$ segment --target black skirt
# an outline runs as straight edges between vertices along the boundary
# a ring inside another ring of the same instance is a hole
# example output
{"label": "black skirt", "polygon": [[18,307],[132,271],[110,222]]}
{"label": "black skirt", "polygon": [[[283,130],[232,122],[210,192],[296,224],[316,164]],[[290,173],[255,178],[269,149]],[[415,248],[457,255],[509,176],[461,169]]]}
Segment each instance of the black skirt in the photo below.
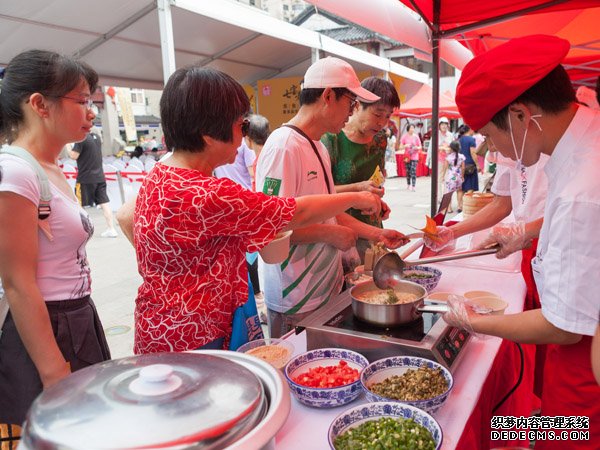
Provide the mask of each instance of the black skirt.
{"label": "black skirt", "polygon": [[[91,298],[88,296],[80,299],[46,302],[54,335],[61,352],[73,371],[110,359],[110,352],[98,314]],[[20,426],[24,422],[27,411],[37,396],[42,392],[43,386],[37,370],[21,340],[12,317],[10,311],[2,328],[0,340],[0,430],[3,424]]]}

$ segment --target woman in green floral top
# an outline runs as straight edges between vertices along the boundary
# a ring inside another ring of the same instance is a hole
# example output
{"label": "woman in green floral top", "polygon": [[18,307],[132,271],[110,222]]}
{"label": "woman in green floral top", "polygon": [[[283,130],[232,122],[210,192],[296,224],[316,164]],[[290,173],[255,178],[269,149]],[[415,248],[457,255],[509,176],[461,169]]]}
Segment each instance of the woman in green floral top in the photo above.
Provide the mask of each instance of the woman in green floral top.
{"label": "woman in green floral top", "polygon": [[[353,113],[341,132],[337,134],[326,133],[321,140],[329,151],[336,192],[360,191],[365,190],[384,196],[384,190],[382,186],[385,175],[385,155],[387,144],[387,140],[384,128],[387,125],[394,108],[400,106],[400,101],[394,85],[390,82],[376,77],[369,77],[362,81],[361,86],[380,97],[379,102],[367,104],[358,102]],[[382,217],[373,217],[361,215],[359,211],[353,210],[347,211],[354,217],[362,222],[382,228],[382,223],[389,215],[389,208],[382,202]],[[362,260],[365,249],[370,245],[366,241],[359,239],[357,246]]]}

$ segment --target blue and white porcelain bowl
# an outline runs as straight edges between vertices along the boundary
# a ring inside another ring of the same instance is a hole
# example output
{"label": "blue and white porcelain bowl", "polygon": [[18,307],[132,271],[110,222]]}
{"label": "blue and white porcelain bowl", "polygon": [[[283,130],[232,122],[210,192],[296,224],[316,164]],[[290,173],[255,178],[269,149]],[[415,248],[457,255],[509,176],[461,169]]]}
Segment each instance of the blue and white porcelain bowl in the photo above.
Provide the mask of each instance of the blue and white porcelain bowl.
{"label": "blue and white porcelain bowl", "polygon": [[426,428],[430,433],[436,445],[436,450],[440,449],[443,439],[443,433],[441,427],[433,417],[427,413],[413,406],[394,402],[377,402],[364,404],[348,409],[334,419],[329,428],[328,435],[328,441],[331,449],[335,449],[334,442],[337,437],[351,428],[356,427],[365,422],[372,420],[377,420],[386,417],[392,417],[406,419],[412,419],[419,424]]}
{"label": "blue and white porcelain bowl", "polygon": [[[411,266],[413,267],[406,268],[403,275],[404,279],[418,284],[425,288],[429,294],[438,284],[441,278],[442,274],[440,270],[433,267],[425,266]],[[413,277],[409,276],[412,274],[422,274],[431,275],[427,278]]]}
{"label": "blue and white porcelain bowl", "polygon": [[335,366],[342,360],[347,362],[349,367],[356,369],[360,372],[369,364],[367,359],[360,354],[349,350],[334,348],[323,348],[309,351],[295,357],[286,365],[284,373],[292,392],[298,401],[308,406],[320,408],[331,408],[346,404],[357,398],[362,392],[360,377],[355,382],[342,386],[331,388],[316,388],[304,386],[293,381],[294,378],[318,366]]}
{"label": "blue and white porcelain bowl", "polygon": [[[372,363],[363,370],[360,380],[362,386],[365,391],[366,397],[370,402],[398,402],[414,406],[430,413],[435,413],[443,404],[446,400],[453,386],[453,377],[450,371],[438,363],[424,358],[408,356],[396,356],[378,360]],[[405,373],[408,369],[417,369],[424,366],[433,369],[442,368],[442,373],[448,384],[448,389],[442,394],[432,398],[421,400],[410,401],[398,400],[383,397],[370,391],[369,387],[375,383],[381,382],[395,375],[400,376]]]}

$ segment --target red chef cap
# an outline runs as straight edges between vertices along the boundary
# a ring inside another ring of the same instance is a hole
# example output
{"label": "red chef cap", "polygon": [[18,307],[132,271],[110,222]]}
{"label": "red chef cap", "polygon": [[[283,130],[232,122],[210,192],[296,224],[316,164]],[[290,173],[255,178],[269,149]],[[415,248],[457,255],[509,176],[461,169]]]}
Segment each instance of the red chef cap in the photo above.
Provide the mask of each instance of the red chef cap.
{"label": "red chef cap", "polygon": [[560,64],[570,49],[570,43],[566,40],[557,37],[545,35],[532,35],[513,39],[476,57],[467,64],[464,69],[457,87],[455,101],[464,120],[473,130],[478,130],[488,123],[493,117],[497,113],[542,79]]}

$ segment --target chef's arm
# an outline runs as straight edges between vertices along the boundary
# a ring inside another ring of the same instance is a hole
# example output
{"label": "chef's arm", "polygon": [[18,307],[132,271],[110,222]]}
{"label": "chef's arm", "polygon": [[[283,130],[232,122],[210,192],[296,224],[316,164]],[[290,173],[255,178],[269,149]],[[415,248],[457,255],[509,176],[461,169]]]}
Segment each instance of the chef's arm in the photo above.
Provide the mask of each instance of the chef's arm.
{"label": "chef's arm", "polygon": [[530,240],[536,238],[538,238],[543,224],[543,217],[540,217],[539,219],[526,223],[525,228],[525,239]]}
{"label": "chef's arm", "polygon": [[138,196],[135,196],[122,205],[119,209],[116,214],[116,218],[119,225],[122,231],[132,245],[134,245],[133,228],[133,220],[136,200]]}
{"label": "chef's arm", "polygon": [[541,308],[522,312],[517,314],[499,315],[474,315],[470,317],[470,322],[474,331],[484,334],[491,335],[507,339],[515,342],[529,344],[548,344],[569,345],[577,343],[581,340],[581,335],[569,332],[556,327],[543,316]]}
{"label": "chef's arm", "polygon": [[456,238],[488,228],[496,224],[509,215],[512,210],[512,206],[511,197],[507,196],[496,196],[491,202],[472,216],[450,227]]}

